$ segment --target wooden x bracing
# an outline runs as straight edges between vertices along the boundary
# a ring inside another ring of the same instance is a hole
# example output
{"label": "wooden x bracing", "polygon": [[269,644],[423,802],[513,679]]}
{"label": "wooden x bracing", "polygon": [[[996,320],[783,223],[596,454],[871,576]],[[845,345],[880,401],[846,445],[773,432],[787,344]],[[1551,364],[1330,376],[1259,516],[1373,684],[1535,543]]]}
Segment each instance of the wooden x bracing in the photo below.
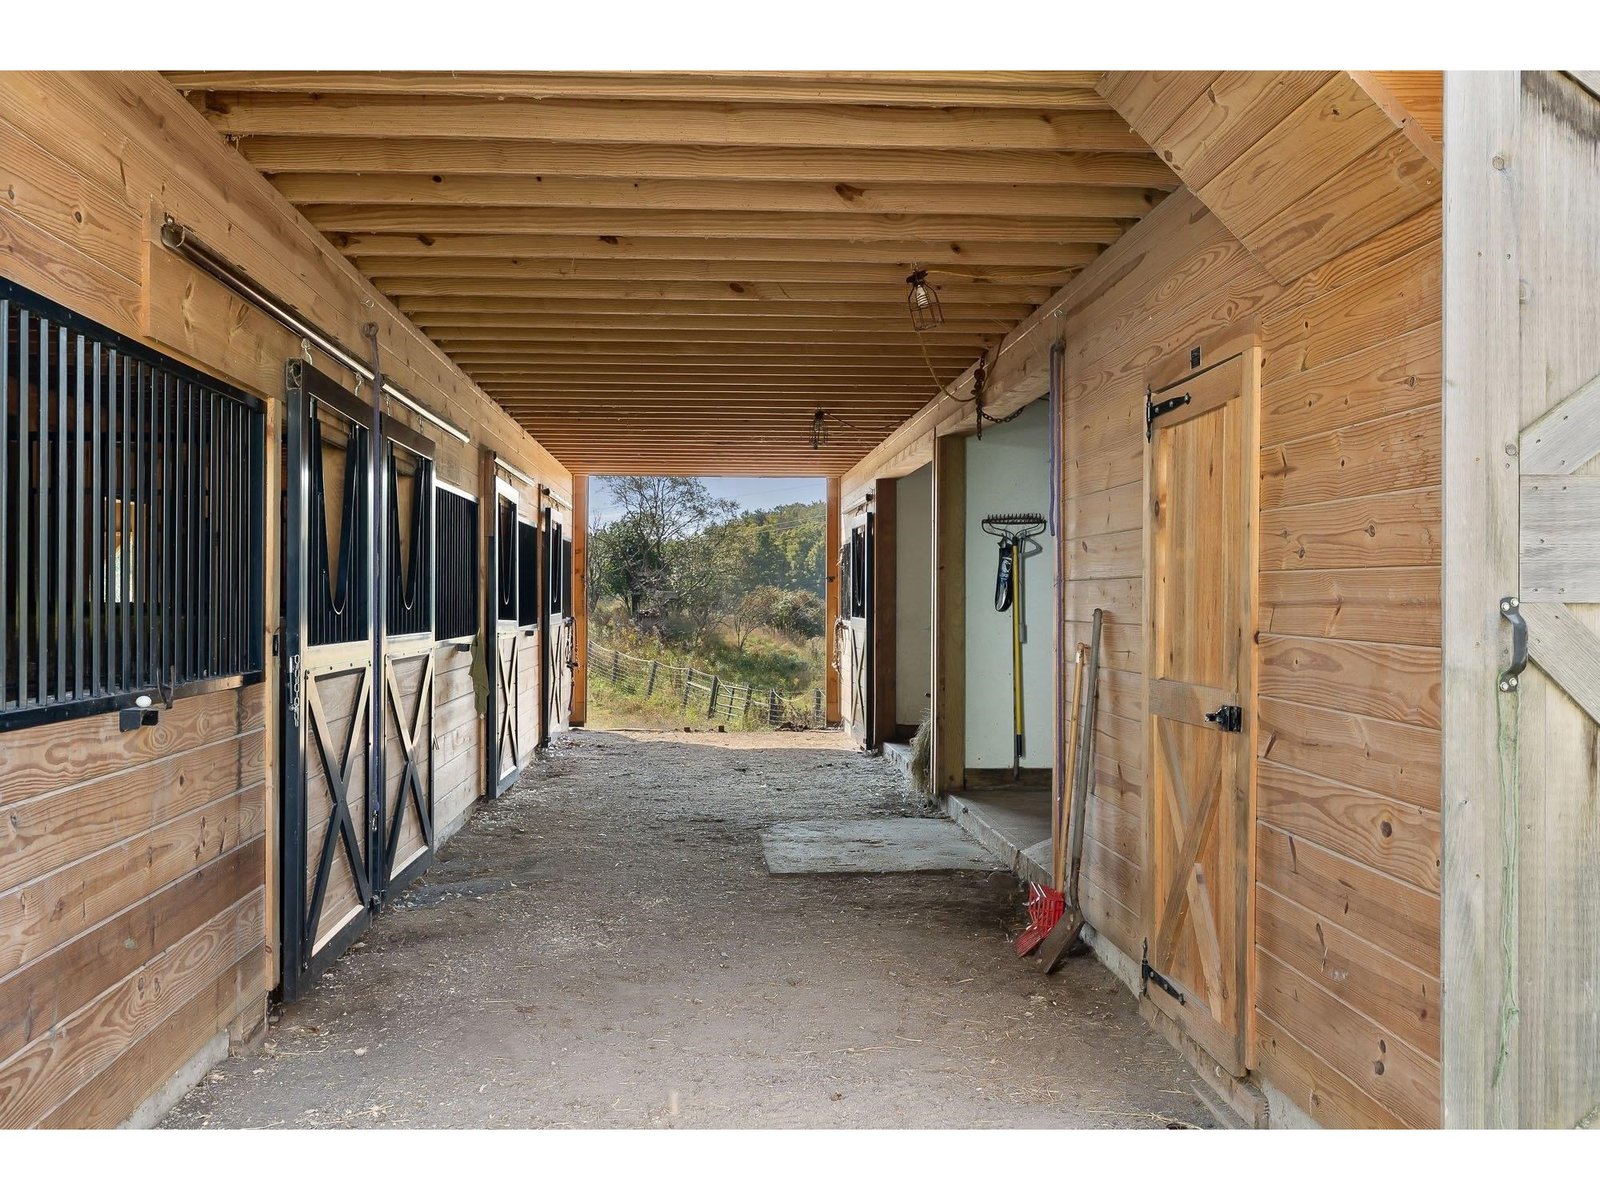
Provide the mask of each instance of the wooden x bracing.
{"label": "wooden x bracing", "polygon": [[[517,685],[518,671],[517,637],[512,636],[507,638],[496,638],[496,672],[500,694],[500,702],[497,707],[497,746],[509,748],[509,754],[501,760],[501,776],[515,769],[520,758],[519,727],[517,716],[518,689]],[[501,643],[505,643],[505,651],[501,651]]]}
{"label": "wooden x bracing", "polygon": [[[1205,1000],[1219,1019],[1224,990],[1221,946],[1218,941],[1216,913],[1201,859],[1215,835],[1222,774],[1216,768],[1220,742],[1210,739],[1206,751],[1194,761],[1185,762],[1168,720],[1158,719],[1159,738],[1167,772],[1163,791],[1174,851],[1164,889],[1167,898],[1155,928],[1153,960],[1160,970],[1171,970],[1185,925],[1193,932],[1205,985]],[[1187,782],[1190,772],[1205,785],[1198,799],[1190,797]]]}
{"label": "wooden x bracing", "polygon": [[1527,623],[1529,656],[1593,720],[1600,724],[1600,639],[1569,605],[1600,604],[1600,477],[1577,473],[1600,454],[1600,376],[1595,376],[1522,430],[1519,441],[1521,532],[1519,562],[1520,614]]}
{"label": "wooden x bracing", "polygon": [[419,824],[424,845],[431,848],[434,840],[431,803],[424,785],[418,759],[418,748],[422,740],[424,722],[431,717],[434,668],[433,654],[423,654],[424,663],[417,691],[415,708],[409,719],[405,718],[404,698],[392,660],[385,663],[386,683],[391,711],[399,738],[403,761],[401,776],[391,809],[391,824],[387,832],[384,861],[386,874],[393,875],[408,799],[411,803]]}
{"label": "wooden x bracing", "polygon": [[361,762],[367,731],[366,717],[371,689],[371,668],[361,668],[361,681],[347,726],[343,748],[336,753],[330,742],[330,732],[315,674],[307,673],[305,680],[306,707],[331,801],[330,822],[324,838],[304,932],[304,953],[308,960],[315,942],[337,844],[342,845],[361,905],[370,906],[372,891],[361,846],[362,836],[356,828],[350,805],[350,789],[356,766]]}

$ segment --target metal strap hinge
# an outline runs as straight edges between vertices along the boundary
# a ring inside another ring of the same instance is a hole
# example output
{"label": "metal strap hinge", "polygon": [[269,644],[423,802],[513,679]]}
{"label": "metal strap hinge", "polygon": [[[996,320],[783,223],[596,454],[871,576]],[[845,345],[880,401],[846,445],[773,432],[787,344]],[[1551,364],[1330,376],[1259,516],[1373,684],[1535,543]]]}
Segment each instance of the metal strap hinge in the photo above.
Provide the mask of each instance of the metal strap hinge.
{"label": "metal strap hinge", "polygon": [[1153,394],[1147,390],[1146,413],[1146,431],[1147,443],[1153,439],[1153,422],[1166,414],[1190,403],[1193,397],[1187,393],[1164,400],[1158,403],[1153,401]]}
{"label": "metal strap hinge", "polygon": [[1143,942],[1140,972],[1142,990],[1147,992],[1149,983],[1153,982],[1181,1005],[1186,1005],[1187,1001],[1185,995],[1164,976],[1151,966],[1148,957],[1148,938]]}

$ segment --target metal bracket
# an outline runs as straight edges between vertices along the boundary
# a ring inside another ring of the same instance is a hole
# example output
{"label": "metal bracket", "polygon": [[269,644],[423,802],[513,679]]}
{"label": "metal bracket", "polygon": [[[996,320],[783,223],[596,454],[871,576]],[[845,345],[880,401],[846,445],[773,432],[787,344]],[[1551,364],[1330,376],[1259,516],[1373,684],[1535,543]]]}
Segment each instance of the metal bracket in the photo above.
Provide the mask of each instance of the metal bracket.
{"label": "metal bracket", "polygon": [[302,679],[300,667],[300,655],[291,655],[287,669],[288,673],[288,695],[287,706],[290,719],[298,727],[300,723],[300,716],[302,697]]}
{"label": "metal bracket", "polygon": [[1205,714],[1205,720],[1216,725],[1219,729],[1225,732],[1236,733],[1242,731],[1243,725],[1243,715],[1241,707],[1236,705],[1223,705],[1216,710]]}
{"label": "metal bracket", "polygon": [[1512,626],[1512,651],[1511,664],[1499,675],[1498,690],[1504,693],[1516,691],[1519,686],[1518,677],[1526,668],[1529,661],[1528,638],[1528,627],[1520,612],[1520,602],[1518,597],[1510,596],[1502,599],[1499,606],[1502,617]]}
{"label": "metal bracket", "polygon": [[1148,983],[1153,982],[1181,1005],[1188,1004],[1185,995],[1165,977],[1150,965],[1148,957],[1148,938],[1143,943],[1140,969],[1142,990],[1148,992]]}
{"label": "metal bracket", "polygon": [[1186,393],[1157,403],[1153,402],[1153,393],[1147,391],[1146,410],[1146,433],[1147,443],[1153,439],[1153,424],[1155,420],[1191,402],[1192,396]]}

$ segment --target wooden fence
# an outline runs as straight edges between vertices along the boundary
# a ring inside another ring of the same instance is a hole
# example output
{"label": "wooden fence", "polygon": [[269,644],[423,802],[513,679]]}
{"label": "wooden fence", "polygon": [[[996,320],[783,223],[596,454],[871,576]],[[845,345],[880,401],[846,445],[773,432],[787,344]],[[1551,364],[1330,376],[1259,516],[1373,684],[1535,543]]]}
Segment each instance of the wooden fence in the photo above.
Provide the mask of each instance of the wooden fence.
{"label": "wooden fence", "polygon": [[590,681],[601,680],[618,690],[647,699],[670,696],[677,699],[680,712],[702,714],[709,721],[752,723],[769,727],[816,728],[825,725],[824,695],[821,688],[794,695],[725,680],[718,675],[627,654],[589,642],[588,668]]}

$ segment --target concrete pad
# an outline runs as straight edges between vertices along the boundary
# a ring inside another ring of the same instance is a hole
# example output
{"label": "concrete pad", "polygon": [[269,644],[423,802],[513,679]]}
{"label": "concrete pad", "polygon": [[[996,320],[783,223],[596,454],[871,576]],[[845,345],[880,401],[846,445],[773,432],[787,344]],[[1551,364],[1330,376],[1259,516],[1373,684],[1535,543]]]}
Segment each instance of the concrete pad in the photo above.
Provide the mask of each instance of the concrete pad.
{"label": "concrete pad", "polygon": [[877,873],[972,870],[995,870],[1002,866],[986,849],[967,838],[953,822],[937,818],[891,818],[883,819],[784,822],[766,828],[761,835],[764,856],[770,874]]}
{"label": "concrete pad", "polygon": [[[970,836],[984,846],[1024,881],[1048,885],[1051,879],[1049,863],[1050,801],[1048,792],[1031,789],[986,789],[948,795],[947,810],[954,821]],[[1043,854],[1037,854],[1042,843]]]}

